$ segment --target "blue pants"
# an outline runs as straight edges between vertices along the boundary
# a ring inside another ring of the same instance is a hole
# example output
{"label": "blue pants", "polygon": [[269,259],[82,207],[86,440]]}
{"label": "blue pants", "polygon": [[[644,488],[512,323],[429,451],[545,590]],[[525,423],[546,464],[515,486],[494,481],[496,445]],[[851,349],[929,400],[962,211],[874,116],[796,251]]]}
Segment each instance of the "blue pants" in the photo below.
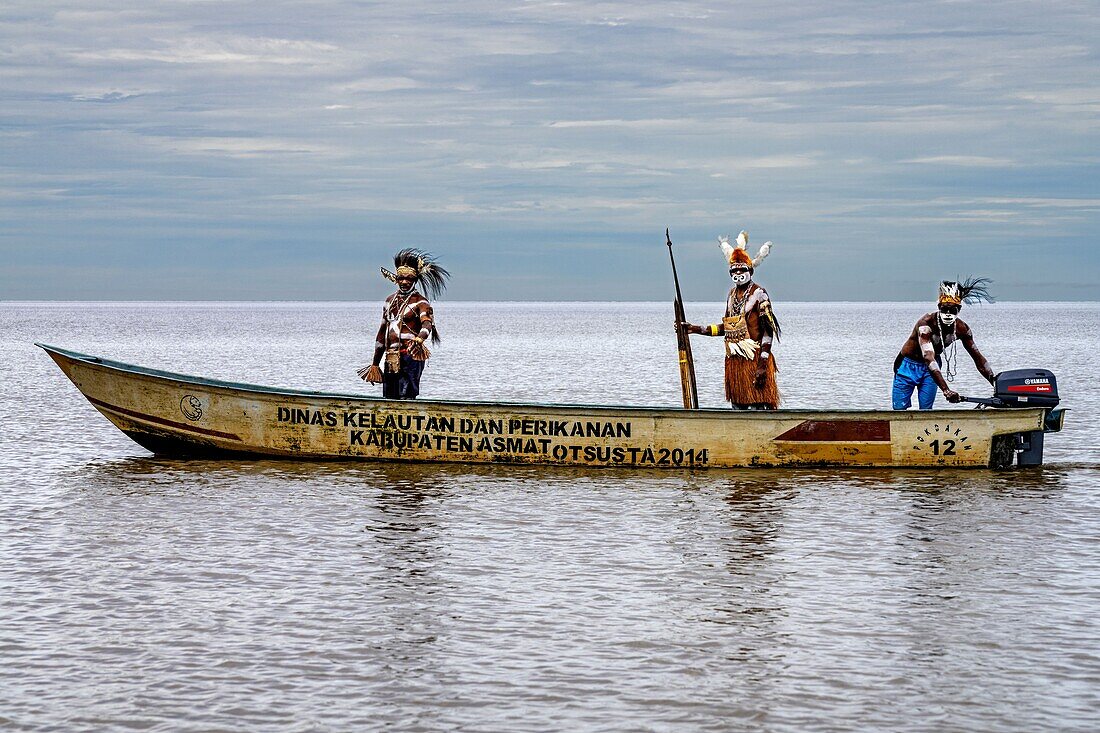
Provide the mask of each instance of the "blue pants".
{"label": "blue pants", "polygon": [[939,388],[925,363],[906,358],[902,358],[895,373],[892,389],[893,410],[905,410],[911,407],[913,390],[917,389],[919,409],[924,410],[932,409],[935,398]]}
{"label": "blue pants", "polygon": [[394,374],[386,371],[383,376],[383,397],[389,399],[414,399],[418,396],[421,376],[426,362],[415,360],[406,353],[400,353],[401,372]]}

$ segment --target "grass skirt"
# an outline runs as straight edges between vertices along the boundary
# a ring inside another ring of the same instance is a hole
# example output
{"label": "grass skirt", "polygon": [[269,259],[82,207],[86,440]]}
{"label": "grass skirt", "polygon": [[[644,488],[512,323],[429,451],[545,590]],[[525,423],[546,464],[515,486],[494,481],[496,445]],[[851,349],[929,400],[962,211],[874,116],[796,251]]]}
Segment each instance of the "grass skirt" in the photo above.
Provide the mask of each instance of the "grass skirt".
{"label": "grass skirt", "polygon": [[778,409],[780,399],[776,377],[777,368],[774,356],[767,360],[765,381],[762,389],[757,389],[754,383],[757,365],[756,361],[728,355],[725,360],[725,392],[727,400],[738,405],[765,405],[771,409]]}

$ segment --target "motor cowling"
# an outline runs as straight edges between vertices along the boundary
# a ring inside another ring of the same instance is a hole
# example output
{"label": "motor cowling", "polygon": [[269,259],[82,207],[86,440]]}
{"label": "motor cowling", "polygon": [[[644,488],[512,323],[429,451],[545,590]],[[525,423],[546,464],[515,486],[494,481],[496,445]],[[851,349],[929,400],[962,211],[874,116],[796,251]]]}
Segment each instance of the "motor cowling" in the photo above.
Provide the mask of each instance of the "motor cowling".
{"label": "motor cowling", "polygon": [[1054,408],[1060,403],[1056,379],[1053,373],[1044,369],[1019,369],[1005,371],[996,375],[994,387],[994,400],[992,406],[1010,408],[1026,408],[1031,407]]}

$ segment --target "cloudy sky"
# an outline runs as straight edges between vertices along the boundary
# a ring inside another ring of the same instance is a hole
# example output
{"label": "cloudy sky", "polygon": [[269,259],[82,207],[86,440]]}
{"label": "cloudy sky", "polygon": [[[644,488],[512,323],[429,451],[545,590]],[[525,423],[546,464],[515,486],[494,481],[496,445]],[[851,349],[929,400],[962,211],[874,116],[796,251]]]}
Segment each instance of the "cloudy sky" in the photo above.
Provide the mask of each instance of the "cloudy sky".
{"label": "cloudy sky", "polygon": [[970,2],[527,2],[282,2],[5,0],[0,12],[0,299],[170,299],[359,300],[380,297],[388,289],[377,273],[399,245],[428,247],[453,271],[452,300],[661,300],[671,292],[663,230],[671,228],[688,300],[719,300],[728,284],[715,236],[747,228],[754,246],[770,238],[776,247],[757,275],[778,300],[929,300],[940,277],[988,274],[1002,300],[1100,300],[1100,9],[1095,2]]}

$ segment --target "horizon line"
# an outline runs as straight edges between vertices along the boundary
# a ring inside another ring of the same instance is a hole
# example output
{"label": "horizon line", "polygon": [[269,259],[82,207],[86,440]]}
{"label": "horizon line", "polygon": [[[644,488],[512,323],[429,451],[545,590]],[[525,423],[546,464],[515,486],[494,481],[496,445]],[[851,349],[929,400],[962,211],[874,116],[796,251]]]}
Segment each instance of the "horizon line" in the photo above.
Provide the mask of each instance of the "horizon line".
{"label": "horizon line", "polygon": [[[202,304],[328,304],[359,303],[372,304],[383,301],[384,297],[361,300],[316,300],[294,299],[289,300],[271,299],[163,299],[101,299],[95,300],[73,299],[0,299],[0,305],[19,304]],[[436,298],[430,302],[458,304],[534,304],[538,303],[555,304],[669,304],[673,299],[649,300],[591,300],[573,299],[569,300],[517,299],[477,300],[448,300]],[[922,300],[782,300],[781,304],[859,304],[874,303],[908,305],[934,302],[934,299]],[[991,303],[974,303],[969,306],[993,306],[1005,304],[1100,304],[1100,300],[998,300]],[[724,299],[708,300],[685,300],[684,303],[721,303]]]}

